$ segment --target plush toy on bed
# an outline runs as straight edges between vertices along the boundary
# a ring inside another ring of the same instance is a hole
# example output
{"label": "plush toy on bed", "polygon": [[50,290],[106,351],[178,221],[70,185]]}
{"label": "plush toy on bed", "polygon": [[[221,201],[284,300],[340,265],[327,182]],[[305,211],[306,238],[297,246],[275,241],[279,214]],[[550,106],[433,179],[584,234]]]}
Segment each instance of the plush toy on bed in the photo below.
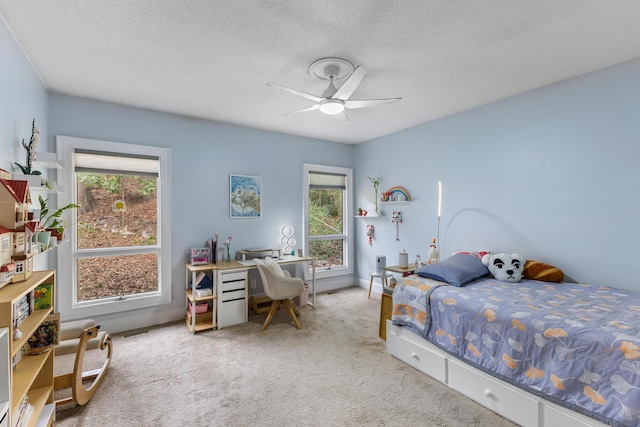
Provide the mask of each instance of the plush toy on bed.
{"label": "plush toy on bed", "polygon": [[497,254],[487,254],[482,257],[482,264],[488,267],[489,271],[497,280],[514,283],[520,281],[522,277],[526,260],[522,255],[515,253],[512,254],[501,253]]}

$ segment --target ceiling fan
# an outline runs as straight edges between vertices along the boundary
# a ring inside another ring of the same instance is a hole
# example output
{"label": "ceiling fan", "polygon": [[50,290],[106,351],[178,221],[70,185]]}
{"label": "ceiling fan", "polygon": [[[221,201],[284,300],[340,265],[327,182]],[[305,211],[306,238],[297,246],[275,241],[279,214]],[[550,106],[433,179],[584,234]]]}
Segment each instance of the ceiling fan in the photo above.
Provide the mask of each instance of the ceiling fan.
{"label": "ceiling fan", "polygon": [[[318,110],[337,119],[350,121],[344,110],[367,108],[397,102],[403,98],[393,98],[354,100],[349,99],[361,82],[366,73],[364,66],[359,66],[354,69],[352,64],[344,59],[334,58],[325,58],[314,62],[309,68],[309,73],[316,78],[329,81],[329,85],[320,97],[274,83],[267,83],[268,86],[282,90],[315,102],[311,107],[286,113],[285,116],[292,114]],[[334,82],[346,78],[340,87],[336,88]]]}

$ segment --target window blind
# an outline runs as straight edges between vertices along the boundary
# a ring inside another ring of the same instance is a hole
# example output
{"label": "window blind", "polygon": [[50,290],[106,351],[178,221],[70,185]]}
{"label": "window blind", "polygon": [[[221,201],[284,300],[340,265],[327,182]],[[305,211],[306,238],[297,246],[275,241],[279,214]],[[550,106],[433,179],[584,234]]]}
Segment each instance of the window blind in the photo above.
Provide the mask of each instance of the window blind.
{"label": "window blind", "polygon": [[314,189],[339,189],[346,190],[346,174],[341,174],[322,172],[317,172],[309,171],[309,188]]}
{"label": "window blind", "polygon": [[137,175],[159,177],[160,162],[158,157],[152,156],[129,155],[118,153],[109,153],[105,152],[79,150],[74,152],[74,158],[75,172]]}

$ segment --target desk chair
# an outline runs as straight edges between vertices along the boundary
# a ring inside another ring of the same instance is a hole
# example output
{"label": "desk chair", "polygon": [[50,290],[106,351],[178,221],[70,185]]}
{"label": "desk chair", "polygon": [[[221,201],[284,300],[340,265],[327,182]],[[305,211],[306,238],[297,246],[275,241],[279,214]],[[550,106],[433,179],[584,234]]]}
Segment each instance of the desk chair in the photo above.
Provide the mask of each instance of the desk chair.
{"label": "desk chair", "polygon": [[[60,343],[54,347],[55,356],[75,353],[75,360],[73,372],[56,376],[54,380],[54,389],[58,390],[68,388],[72,388],[72,396],[55,401],[56,406],[71,403],[78,405],[84,405],[90,400],[102,381],[110,365],[112,354],[112,344],[111,337],[107,332],[99,331],[100,326],[95,324],[92,319],[60,323]],[[85,351],[99,348],[107,353],[101,368],[89,371],[83,372]],[[83,382],[91,380],[91,384],[86,389]]]}
{"label": "desk chair", "polygon": [[288,271],[282,270],[276,262],[268,258],[266,262],[256,259],[254,261],[262,279],[263,287],[267,296],[273,300],[270,308],[262,328],[262,332],[268,327],[275,313],[279,308],[281,303],[286,307],[296,327],[300,330],[300,324],[296,316],[300,314],[292,303],[291,299],[302,294],[304,290],[304,283],[302,279],[291,277]]}
{"label": "desk chair", "polygon": [[388,285],[387,279],[388,277],[392,277],[392,274],[387,272],[382,271],[384,272],[371,272],[370,275],[370,282],[368,295],[368,299],[370,299],[371,290],[374,277],[377,278],[381,278],[381,284],[383,288]]}

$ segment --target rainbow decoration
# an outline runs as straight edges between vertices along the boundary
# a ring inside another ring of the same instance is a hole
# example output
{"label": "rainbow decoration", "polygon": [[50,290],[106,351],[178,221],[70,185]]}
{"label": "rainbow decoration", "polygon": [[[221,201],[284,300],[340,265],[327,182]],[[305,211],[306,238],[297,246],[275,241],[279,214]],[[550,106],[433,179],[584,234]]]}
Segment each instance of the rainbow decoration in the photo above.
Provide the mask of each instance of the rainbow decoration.
{"label": "rainbow decoration", "polygon": [[382,193],[382,202],[399,201],[412,201],[411,197],[408,191],[403,187],[399,186],[395,186]]}

